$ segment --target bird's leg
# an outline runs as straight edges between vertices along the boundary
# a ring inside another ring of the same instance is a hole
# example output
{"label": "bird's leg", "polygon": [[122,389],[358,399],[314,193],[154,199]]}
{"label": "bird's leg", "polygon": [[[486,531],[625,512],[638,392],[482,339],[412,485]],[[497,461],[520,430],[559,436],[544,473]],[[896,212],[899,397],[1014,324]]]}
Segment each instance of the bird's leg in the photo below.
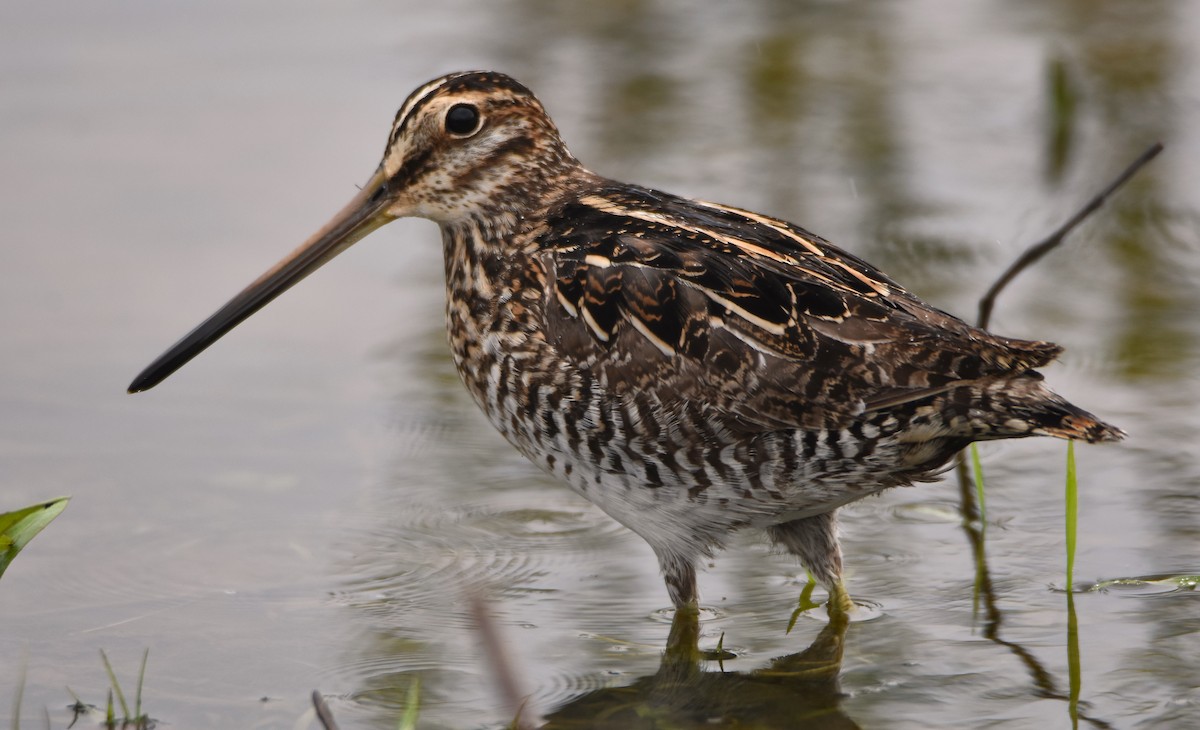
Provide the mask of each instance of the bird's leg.
{"label": "bird's leg", "polygon": [[686,609],[696,611],[698,604],[698,595],[696,579],[695,560],[676,551],[656,547],[655,550],[669,595],[677,612]]}
{"label": "bird's leg", "polygon": [[831,618],[844,616],[853,606],[842,580],[842,557],[837,535],[837,526],[835,512],[826,513],[775,525],[766,529],[770,538],[798,557],[815,579],[825,586],[829,593],[828,611]]}
{"label": "bird's leg", "polygon": [[673,671],[690,671],[698,667],[700,656],[698,645],[699,633],[699,615],[695,565],[694,560],[678,552],[655,549],[668,591],[675,608],[673,619],[664,655],[664,666],[674,667]]}
{"label": "bird's leg", "polygon": [[686,674],[698,670],[701,654],[698,644],[699,636],[699,612],[695,601],[677,608],[673,617],[663,657],[663,667],[672,666],[675,672]]}

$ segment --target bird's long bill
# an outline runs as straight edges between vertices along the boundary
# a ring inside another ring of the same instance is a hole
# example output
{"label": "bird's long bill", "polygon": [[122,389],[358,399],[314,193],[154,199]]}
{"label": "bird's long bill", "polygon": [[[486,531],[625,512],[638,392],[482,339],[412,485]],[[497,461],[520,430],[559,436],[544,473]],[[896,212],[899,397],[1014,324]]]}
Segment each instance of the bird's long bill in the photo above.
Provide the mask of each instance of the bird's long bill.
{"label": "bird's long bill", "polygon": [[381,168],[347,206],[306,242],[264,274],[165,352],[139,374],[129,386],[128,392],[133,393],[148,390],[169,376],[240,323],[278,296],[348,248],[354,243],[394,218],[384,211],[390,201],[386,193],[387,180]]}

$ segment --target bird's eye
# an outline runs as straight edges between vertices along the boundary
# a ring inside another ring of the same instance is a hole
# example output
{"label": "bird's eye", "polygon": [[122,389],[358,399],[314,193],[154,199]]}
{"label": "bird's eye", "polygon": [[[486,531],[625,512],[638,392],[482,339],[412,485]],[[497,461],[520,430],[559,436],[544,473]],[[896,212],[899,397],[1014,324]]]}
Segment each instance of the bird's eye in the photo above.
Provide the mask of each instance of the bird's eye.
{"label": "bird's eye", "polygon": [[478,109],[472,104],[456,104],[450,108],[445,117],[445,129],[452,134],[462,136],[472,134],[480,127],[480,115]]}

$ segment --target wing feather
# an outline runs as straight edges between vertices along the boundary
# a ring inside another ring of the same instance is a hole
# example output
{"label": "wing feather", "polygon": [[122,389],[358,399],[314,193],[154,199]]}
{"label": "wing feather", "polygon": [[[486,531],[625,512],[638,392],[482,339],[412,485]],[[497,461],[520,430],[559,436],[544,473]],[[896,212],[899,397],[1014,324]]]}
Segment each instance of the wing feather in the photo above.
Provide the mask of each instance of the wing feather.
{"label": "wing feather", "polygon": [[753,430],[844,427],[863,414],[934,396],[964,383],[1007,376],[1045,364],[1060,352],[1055,344],[998,338],[922,302],[870,265],[792,224],[732,208],[689,200],[650,190],[616,186],[593,191],[555,210],[539,242],[548,275],[545,305],[546,332],[568,360],[601,373],[613,391],[652,390],[664,403],[676,398],[721,403],[737,428]]}

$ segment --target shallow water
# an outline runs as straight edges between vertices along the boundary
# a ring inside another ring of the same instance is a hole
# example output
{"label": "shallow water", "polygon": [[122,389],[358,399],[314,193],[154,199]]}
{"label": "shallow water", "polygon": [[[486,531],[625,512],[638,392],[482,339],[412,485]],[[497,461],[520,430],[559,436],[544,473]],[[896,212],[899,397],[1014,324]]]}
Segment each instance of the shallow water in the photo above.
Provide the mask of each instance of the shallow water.
{"label": "shallow water", "polygon": [[[986,567],[994,603],[975,602],[976,562],[954,479],[885,494],[843,512],[849,587],[871,618],[848,627],[838,676],[766,689],[749,674],[825,640],[819,608],[784,633],[804,584],[804,572],[753,535],[738,536],[700,580],[705,609],[700,645],[734,652],[664,701],[659,662],[669,627],[666,595],[647,546],[523,461],[481,420],[453,374],[443,336],[439,234],[427,221],[395,222],[273,304],[155,391],[131,398],[123,387],[149,360],[326,220],[373,171],[395,109],[414,86],[444,71],[475,67],[505,69],[537,90],[577,155],[598,172],[788,217],[866,257],[939,306],[971,319],[980,293],[1022,248],[1049,233],[1152,141],[1168,150],[1059,250],[1003,295],[992,326],[1005,334],[1058,340],[1069,352],[1046,373],[1055,388],[1131,433],[1121,446],[1078,448],[1081,496],[1077,583],[1200,572],[1200,376],[1200,265],[1199,2],[817,3],[757,2],[702,9],[679,3],[409,2],[330,7],[315,3],[38,3],[19,0],[0,7],[0,212],[6,244],[0,250],[0,510],[70,493],[71,507],[16,560],[0,583],[0,718],[24,671],[23,723],[66,726],[71,694],[100,705],[109,686],[97,650],[105,649],[128,692],[147,648],[146,710],[172,727],[312,727],[307,694],[319,687],[344,727],[393,727],[412,683],[420,679],[422,728],[500,727],[509,719],[468,605],[482,593],[534,714],[556,726],[585,727],[634,706],[646,721],[710,727],[722,712],[760,726],[867,727],[1071,727],[1063,527],[1064,445],[1044,439],[983,448],[987,487]],[[1074,596],[1081,659],[1079,724],[1088,727],[1189,727],[1200,708],[1200,592],[1112,585]],[[1067,79],[1055,104],[1055,68]]]}

